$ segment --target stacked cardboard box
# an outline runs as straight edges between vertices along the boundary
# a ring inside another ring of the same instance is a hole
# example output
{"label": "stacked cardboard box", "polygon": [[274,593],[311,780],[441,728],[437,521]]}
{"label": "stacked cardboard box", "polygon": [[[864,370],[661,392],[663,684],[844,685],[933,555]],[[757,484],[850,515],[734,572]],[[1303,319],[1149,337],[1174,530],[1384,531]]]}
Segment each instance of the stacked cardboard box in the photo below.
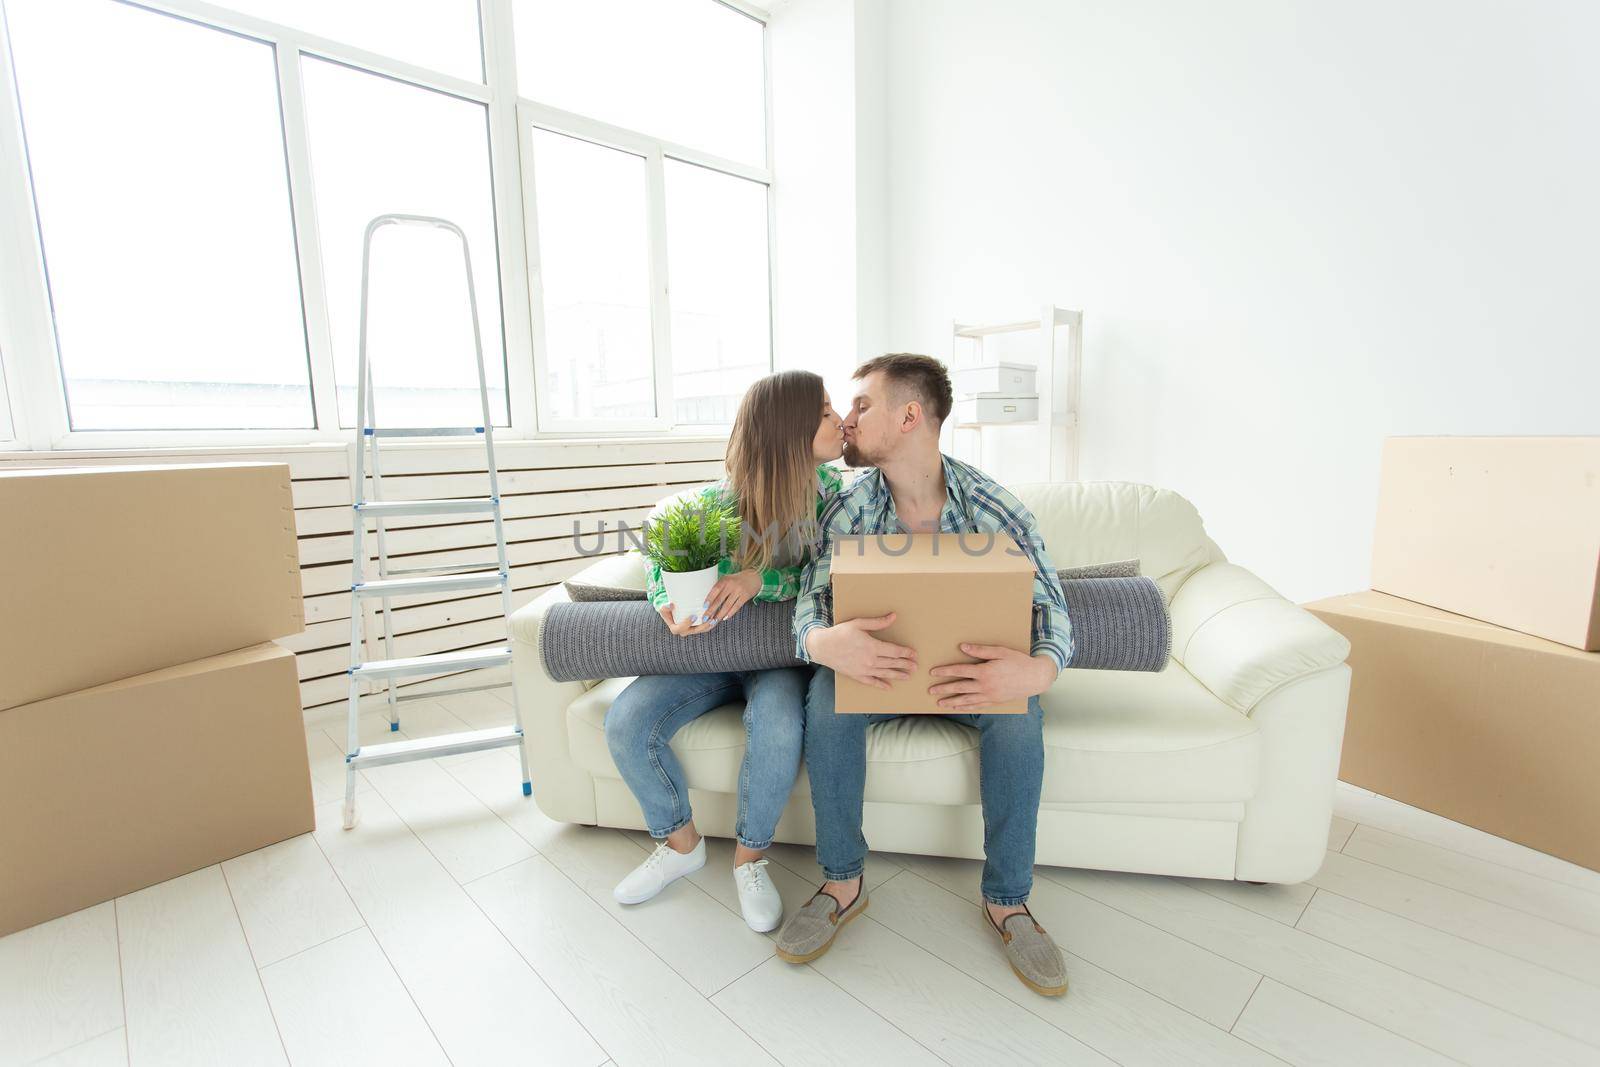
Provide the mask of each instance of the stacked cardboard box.
{"label": "stacked cardboard box", "polygon": [[43,469],[0,473],[0,733],[0,936],[313,829],[310,784],[293,654],[270,641],[304,630],[289,471],[282,463]]}
{"label": "stacked cardboard box", "polygon": [[1351,640],[1353,678],[1340,779],[1591,868],[1600,865],[1600,662],[1600,438],[1393,438],[1385,444],[1373,563],[1373,590],[1319,601],[1307,607]]}

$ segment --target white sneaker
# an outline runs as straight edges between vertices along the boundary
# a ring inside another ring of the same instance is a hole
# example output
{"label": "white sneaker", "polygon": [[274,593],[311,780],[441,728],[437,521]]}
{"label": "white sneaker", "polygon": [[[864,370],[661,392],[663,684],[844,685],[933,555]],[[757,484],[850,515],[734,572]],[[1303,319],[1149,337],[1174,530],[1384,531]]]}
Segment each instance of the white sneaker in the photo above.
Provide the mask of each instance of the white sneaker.
{"label": "white sneaker", "polygon": [[702,837],[688,854],[677,852],[664,841],[659,841],[653,853],[616,885],[613,892],[614,898],[622,904],[638,904],[650,900],[673,881],[700,870],[704,866],[706,855],[705,841]]}
{"label": "white sneaker", "polygon": [[761,859],[734,868],[734,877],[742,913],[749,927],[754,931],[763,933],[777,928],[782,915],[783,905],[779,894],[765,870],[769,861]]}

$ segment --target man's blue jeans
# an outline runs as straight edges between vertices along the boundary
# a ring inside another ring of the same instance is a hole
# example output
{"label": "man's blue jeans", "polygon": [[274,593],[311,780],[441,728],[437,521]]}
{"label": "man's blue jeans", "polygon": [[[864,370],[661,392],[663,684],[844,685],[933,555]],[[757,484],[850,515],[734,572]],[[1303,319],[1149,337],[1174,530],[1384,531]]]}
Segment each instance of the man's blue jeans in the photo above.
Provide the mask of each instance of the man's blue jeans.
{"label": "man's blue jeans", "polygon": [[744,698],[745,752],[740,772],[736,835],[740,844],[757,851],[768,847],[797,775],[801,756],[805,697],[809,668],[786,668],[758,671],[638,677],[614,700],[605,717],[605,734],[614,763],[641,806],[651,836],[662,839],[692,820],[686,776],[667,742],[685,724],[722,705]]}
{"label": "man's blue jeans", "polygon": [[[1023,904],[1031,890],[1044,762],[1041,704],[1032,696],[1025,714],[949,714],[944,717],[978,729],[980,750],[980,795],[983,811],[986,860],[981,880],[984,899],[998,905]],[[828,881],[848,881],[862,874],[868,849],[862,830],[866,766],[866,733],[868,725],[899,716],[835,713],[835,673],[827,667],[817,667],[807,697],[805,753],[816,820],[817,857]]]}

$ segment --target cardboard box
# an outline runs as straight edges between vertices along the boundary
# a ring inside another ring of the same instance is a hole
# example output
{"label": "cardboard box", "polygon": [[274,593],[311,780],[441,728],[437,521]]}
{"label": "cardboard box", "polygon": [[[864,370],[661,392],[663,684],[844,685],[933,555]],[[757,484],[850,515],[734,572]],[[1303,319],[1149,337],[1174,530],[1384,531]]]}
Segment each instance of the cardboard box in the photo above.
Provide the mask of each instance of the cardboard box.
{"label": "cardboard box", "polygon": [[302,632],[304,624],[290,474],[286,464],[217,464],[11,470],[0,473],[0,590],[0,710]]}
{"label": "cardboard box", "polygon": [[[934,666],[977,661],[959,650],[962,642],[999,645],[1027,652],[1031,649],[1033,565],[1006,534],[888,534],[838,539],[833,546],[831,574],[835,623],[897,612],[896,622],[873,635],[884,641],[916,648],[918,671],[885,691],[858,683],[841,674],[836,677],[835,711],[851,713],[943,713],[927,689],[943,680],[928,674]],[[1026,713],[1025,699],[975,711]]]}
{"label": "cardboard box", "polygon": [[1600,437],[1401,437],[1385,441],[1371,580],[1374,589],[1586,650],[1600,650]]}
{"label": "cardboard box", "polygon": [[1363,592],[1311,603],[1306,608],[1350,640],[1353,676],[1340,772],[1341,780],[1600,871],[1600,653],[1587,652],[1376,592]]}
{"label": "cardboard box", "polygon": [[0,712],[0,936],[312,830],[314,820],[307,753],[293,654],[275,645],[263,644]]}

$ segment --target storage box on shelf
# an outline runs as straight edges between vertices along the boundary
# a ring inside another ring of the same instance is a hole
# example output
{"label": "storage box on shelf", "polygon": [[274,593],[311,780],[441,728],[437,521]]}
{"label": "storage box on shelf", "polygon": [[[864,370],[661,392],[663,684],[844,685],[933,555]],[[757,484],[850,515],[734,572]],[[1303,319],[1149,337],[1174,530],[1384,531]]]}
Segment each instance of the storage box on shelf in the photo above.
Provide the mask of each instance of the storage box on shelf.
{"label": "storage box on shelf", "polygon": [[1031,365],[1001,360],[983,365],[954,368],[951,372],[952,384],[955,393],[966,396],[988,394],[1003,396],[1029,396],[1035,394],[1037,368]]}
{"label": "storage box on shelf", "polygon": [[[1081,386],[1082,312],[1044,304],[1038,319],[994,324],[953,323],[952,350],[949,363],[955,402],[948,422],[951,452],[960,454],[963,430],[976,442],[976,454],[960,456],[983,466],[984,427],[1035,424],[1043,429],[1045,439],[1037,450],[1047,461],[1041,473],[1049,480],[1075,480],[1078,476],[1077,428]],[[986,341],[1014,334],[1037,334],[1038,363],[1032,364],[998,358],[987,350]],[[1057,335],[1064,327],[1068,332],[1064,342]]]}

